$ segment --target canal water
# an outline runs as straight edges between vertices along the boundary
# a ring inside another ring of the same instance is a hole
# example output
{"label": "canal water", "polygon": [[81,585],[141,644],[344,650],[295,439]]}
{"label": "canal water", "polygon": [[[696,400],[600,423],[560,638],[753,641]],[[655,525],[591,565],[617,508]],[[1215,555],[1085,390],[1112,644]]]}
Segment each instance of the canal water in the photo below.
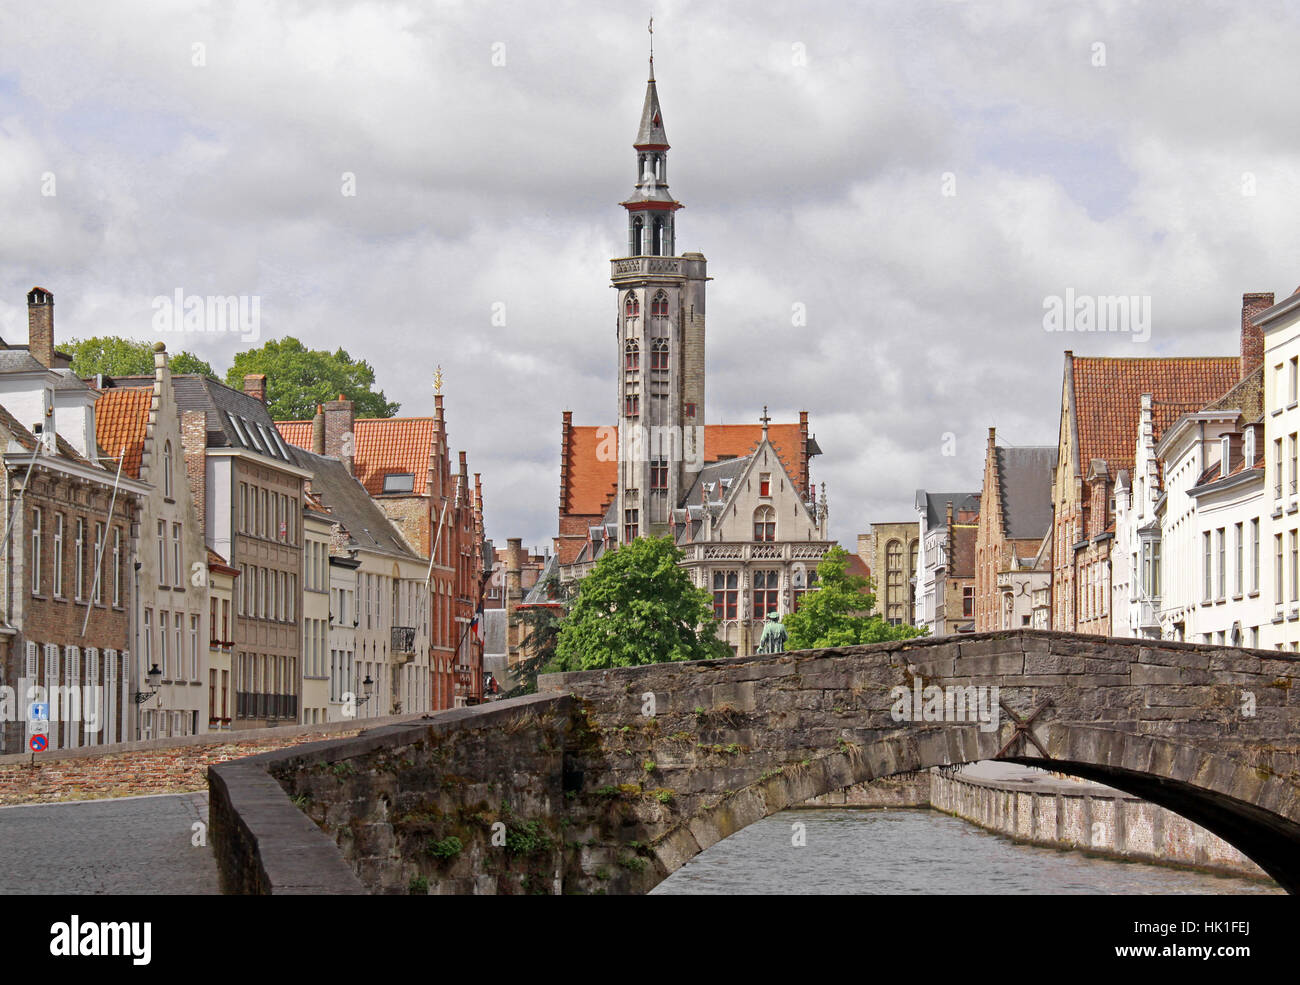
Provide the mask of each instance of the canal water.
{"label": "canal water", "polygon": [[1254,894],[1283,892],[1273,883],[1091,856],[1082,853],[1020,844],[948,815],[925,809],[869,810],[819,809],[784,811],[747,827],[694,858],[652,891],[659,895],[747,894]]}

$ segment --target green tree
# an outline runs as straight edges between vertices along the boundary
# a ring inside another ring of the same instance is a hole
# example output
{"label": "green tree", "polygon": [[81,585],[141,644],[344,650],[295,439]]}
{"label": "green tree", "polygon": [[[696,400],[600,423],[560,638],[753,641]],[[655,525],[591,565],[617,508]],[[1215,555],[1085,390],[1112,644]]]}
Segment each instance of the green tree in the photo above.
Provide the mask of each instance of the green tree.
{"label": "green tree", "polygon": [[671,661],[683,661],[731,656],[730,650],[717,636],[710,595],[692,584],[686,571],[678,565],[683,554],[666,538],[639,538],[601,556],[590,573],[578,585],[577,597],[559,632],[554,670],[585,670]]}
{"label": "green tree", "polygon": [[399,403],[388,401],[383,392],[374,388],[376,374],[368,362],[355,360],[341,348],[332,353],[322,350],[309,350],[294,337],[268,341],[260,348],[238,353],[226,377],[226,384],[241,390],[247,374],[265,374],[267,378],[267,400],[272,418],[279,420],[306,419],[314,416],[317,405],[337,398],[340,394],[353,402],[355,417],[392,417],[399,409]]}
{"label": "green tree", "polygon": [[908,625],[893,625],[877,614],[872,614],[876,601],[869,578],[853,575],[847,571],[849,553],[837,544],[829,550],[818,566],[816,590],[806,593],[797,612],[787,615],[784,620],[789,636],[787,646],[789,650],[842,646],[911,638],[922,635],[925,631]]}
{"label": "green tree", "polygon": [[[154,371],[154,343],[113,336],[102,336],[72,341],[61,348],[73,357],[71,368],[78,376],[89,377],[101,374],[108,376],[125,376],[152,375]],[[170,365],[174,373],[198,373],[217,379],[217,375],[208,363],[188,352],[184,351],[170,357]]]}

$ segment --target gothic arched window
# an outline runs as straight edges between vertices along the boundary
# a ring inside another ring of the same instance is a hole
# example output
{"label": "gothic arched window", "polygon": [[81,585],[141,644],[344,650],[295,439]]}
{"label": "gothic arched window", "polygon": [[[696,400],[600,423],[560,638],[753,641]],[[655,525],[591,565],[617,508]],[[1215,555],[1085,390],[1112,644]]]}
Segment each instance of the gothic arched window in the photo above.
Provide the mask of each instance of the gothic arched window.
{"label": "gothic arched window", "polygon": [[764,505],[759,507],[754,514],[754,541],[771,542],[775,540],[776,517],[775,511],[772,507]]}
{"label": "gothic arched window", "polygon": [[656,217],[653,222],[652,250],[651,251],[652,255],[659,256],[664,254],[664,221],[662,217]]}
{"label": "gothic arched window", "polygon": [[629,292],[625,299],[625,317],[630,318],[639,316],[639,300],[635,292]]}
{"label": "gothic arched window", "polygon": [[644,254],[643,246],[644,236],[644,221],[642,217],[638,216],[634,219],[632,226],[631,256],[640,256]]}
{"label": "gothic arched window", "polygon": [[651,317],[656,318],[667,318],[669,315],[669,301],[666,292],[660,290],[655,295],[651,304]]}
{"label": "gothic arched window", "polygon": [[169,440],[164,445],[163,460],[163,478],[164,496],[169,499],[173,497],[172,480],[172,447]]}
{"label": "gothic arched window", "polygon": [[639,344],[634,340],[629,340],[625,345],[625,370],[629,372],[634,372],[639,370]]}
{"label": "gothic arched window", "polygon": [[657,339],[652,343],[650,368],[652,372],[666,372],[669,368],[669,348],[668,341],[664,339]]}

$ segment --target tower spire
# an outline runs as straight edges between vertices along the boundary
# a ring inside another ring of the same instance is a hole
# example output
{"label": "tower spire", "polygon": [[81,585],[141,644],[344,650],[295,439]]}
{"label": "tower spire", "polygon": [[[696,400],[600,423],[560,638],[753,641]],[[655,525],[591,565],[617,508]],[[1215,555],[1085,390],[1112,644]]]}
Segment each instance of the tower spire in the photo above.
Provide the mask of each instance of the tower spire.
{"label": "tower spire", "polygon": [[650,36],[649,47],[650,45],[649,64],[649,82],[654,83],[653,46],[653,16],[649,21],[648,31]]}

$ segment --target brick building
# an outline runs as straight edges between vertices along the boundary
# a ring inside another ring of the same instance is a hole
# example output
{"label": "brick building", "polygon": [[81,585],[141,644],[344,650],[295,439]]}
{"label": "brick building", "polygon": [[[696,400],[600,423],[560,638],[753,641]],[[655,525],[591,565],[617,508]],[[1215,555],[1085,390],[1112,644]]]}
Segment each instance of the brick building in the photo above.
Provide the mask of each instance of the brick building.
{"label": "brick building", "polygon": [[1133,472],[1141,396],[1147,393],[1167,416],[1163,425],[1222,396],[1240,380],[1240,357],[1137,358],[1077,357],[1066,351],[1056,469],[1053,479],[1052,572],[1052,630],[1111,635],[1111,550],[1115,532],[1113,490],[1119,472]]}
{"label": "brick building", "polygon": [[163,675],[157,693],[141,706],[141,738],[184,736],[206,731],[209,723],[209,590],[206,572],[209,558],[185,461],[180,418],[165,347],[159,342],[154,351],[155,373],[150,386],[115,386],[107,380],[95,407],[97,442],[112,455],[123,453],[123,474],[148,484],[149,492],[143,499],[134,551],[140,565],[136,575],[140,623],[135,644],[145,670],[156,664]]}
{"label": "brick building", "polygon": [[[135,660],[131,647],[133,593],[131,531],[149,488],[135,479],[116,475],[95,443],[94,392],[70,372],[70,358],[54,349],[53,296],[39,286],[28,293],[29,345],[0,344],[0,441],[3,445],[5,543],[0,574],[0,673],[4,686],[13,687],[21,708],[27,708],[25,685],[43,687],[52,705],[54,688],[74,689],[83,706],[70,721],[67,708],[52,709],[47,741],[52,750],[135,739]],[[27,721],[0,722],[0,753],[26,752],[30,733]]]}
{"label": "brick building", "polygon": [[1046,583],[1051,573],[1037,569],[1039,552],[1052,524],[1051,487],[1056,457],[1056,446],[998,446],[994,427],[989,429],[980,511],[975,546],[975,632],[1025,627],[1032,625],[1032,592]]}

